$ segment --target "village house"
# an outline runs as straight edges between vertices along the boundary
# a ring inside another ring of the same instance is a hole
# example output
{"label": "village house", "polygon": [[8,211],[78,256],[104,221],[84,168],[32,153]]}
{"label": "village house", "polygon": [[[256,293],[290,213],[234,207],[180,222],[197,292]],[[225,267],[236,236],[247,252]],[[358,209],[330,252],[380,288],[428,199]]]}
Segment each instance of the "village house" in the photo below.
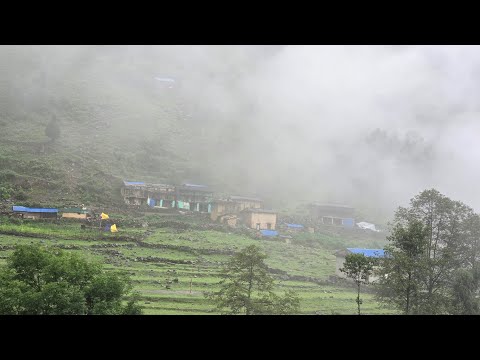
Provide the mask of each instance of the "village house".
{"label": "village house", "polygon": [[121,192],[127,205],[147,205],[151,207],[162,208],[175,208],[175,186],[164,184],[148,184],[144,182],[132,182],[124,181],[124,185]]}
{"label": "village house", "polygon": [[12,206],[12,210],[16,215],[21,217],[25,219],[57,219],[58,209],[54,208],[32,208],[20,206]]}
{"label": "village house", "polygon": [[183,184],[183,185],[175,187],[176,201],[177,199],[176,208],[179,209],[194,211],[199,212],[211,213],[212,209],[213,193],[206,185],[188,184]]}
{"label": "village house", "polygon": [[163,184],[151,184],[143,182],[134,182],[124,181],[124,185],[121,190],[124,200],[127,205],[134,205],[138,206],[147,205],[153,208],[168,209],[176,209],[210,213],[213,193],[206,185],[185,184],[178,186]]}
{"label": "village house", "polygon": [[[262,208],[263,202],[261,199],[249,197],[237,196],[230,196],[226,198],[214,200],[212,204],[211,219],[213,221],[227,222],[224,219],[229,219],[233,223],[232,219],[236,218],[237,220],[238,216],[233,216],[238,214],[245,209],[250,208]],[[236,224],[236,220],[235,222],[234,227]]]}
{"label": "village house", "polygon": [[276,225],[277,213],[272,210],[261,209],[255,208],[248,208],[241,211],[241,217],[242,223],[250,228],[258,230],[275,230]]}
{"label": "village house", "polygon": [[220,223],[225,224],[232,227],[236,227],[240,220],[241,220],[239,216],[234,214],[226,214],[224,215],[219,215],[217,219]]}
{"label": "village house", "polygon": [[61,215],[62,213],[62,218],[80,219],[84,219],[85,221],[88,217],[92,217],[89,211],[85,208],[65,208],[60,210]]}
{"label": "village house", "polygon": [[353,228],[355,224],[354,215],[354,208],[346,205],[326,204],[313,203],[308,206],[311,217],[315,219],[321,223],[327,225],[342,226],[344,227]]}
{"label": "village house", "polygon": [[[350,254],[362,254],[367,257],[374,259],[384,257],[385,253],[383,249],[374,249],[352,248],[348,248],[346,249],[337,251],[335,254],[336,256],[336,275],[343,278],[346,278],[345,273],[341,272],[340,269],[343,268],[346,256]],[[372,274],[368,280],[370,283],[374,282],[378,280],[378,276]]]}

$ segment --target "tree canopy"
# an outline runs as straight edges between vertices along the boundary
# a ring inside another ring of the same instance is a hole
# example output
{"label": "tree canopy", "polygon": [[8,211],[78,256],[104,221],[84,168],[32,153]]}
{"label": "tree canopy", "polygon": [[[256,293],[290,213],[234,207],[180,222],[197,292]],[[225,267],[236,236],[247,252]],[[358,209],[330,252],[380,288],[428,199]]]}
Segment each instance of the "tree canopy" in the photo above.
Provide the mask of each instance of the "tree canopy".
{"label": "tree canopy", "polygon": [[373,263],[371,259],[367,257],[363,254],[350,254],[346,256],[343,266],[340,271],[345,273],[346,276],[354,281],[357,286],[357,297],[356,302],[359,316],[361,313],[361,307],[362,301],[360,297],[360,288],[362,284],[368,283],[370,276],[373,270]]}
{"label": "tree canopy", "polygon": [[222,275],[224,279],[221,283],[221,289],[217,292],[207,293],[206,297],[212,300],[216,305],[217,309],[226,314],[244,314],[248,315],[271,314],[293,314],[299,312],[299,300],[295,292],[291,291],[286,291],[283,297],[274,293],[274,281],[268,272],[268,268],[264,261],[266,256],[257,245],[251,245],[234,255],[227,264],[223,270]]}
{"label": "tree canopy", "polygon": [[53,247],[44,247],[37,245],[19,245],[7,260],[7,265],[0,269],[0,314],[53,315],[98,315],[141,314],[141,310],[136,301],[136,296],[129,296],[132,287],[127,277],[115,273],[103,271],[101,264],[88,261],[76,254],[63,251]]}
{"label": "tree canopy", "polygon": [[388,256],[381,260],[378,298],[393,305],[406,314],[468,314],[478,313],[479,306],[477,296],[479,289],[479,250],[480,220],[470,207],[458,201],[451,200],[433,188],[422,192],[410,201],[410,206],[406,208],[400,207],[395,215],[392,233],[388,238],[389,244],[386,248]]}
{"label": "tree canopy", "polygon": [[381,260],[382,265],[379,270],[380,276],[380,283],[378,295],[385,302],[389,303],[399,309],[405,314],[417,313],[419,310],[419,303],[421,295],[422,282],[426,269],[426,265],[423,261],[425,252],[427,247],[427,231],[422,222],[418,221],[412,221],[406,225],[396,224],[393,229],[391,235],[387,238],[390,243],[385,249],[388,258]]}

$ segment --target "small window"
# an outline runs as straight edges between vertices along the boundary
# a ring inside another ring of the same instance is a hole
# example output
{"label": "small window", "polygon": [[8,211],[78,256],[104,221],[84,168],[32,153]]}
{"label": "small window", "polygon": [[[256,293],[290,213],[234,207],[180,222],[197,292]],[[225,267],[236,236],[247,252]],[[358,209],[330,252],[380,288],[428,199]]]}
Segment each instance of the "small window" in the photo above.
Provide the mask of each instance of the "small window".
{"label": "small window", "polygon": [[271,230],[272,224],[271,223],[267,223],[267,229],[270,230]]}

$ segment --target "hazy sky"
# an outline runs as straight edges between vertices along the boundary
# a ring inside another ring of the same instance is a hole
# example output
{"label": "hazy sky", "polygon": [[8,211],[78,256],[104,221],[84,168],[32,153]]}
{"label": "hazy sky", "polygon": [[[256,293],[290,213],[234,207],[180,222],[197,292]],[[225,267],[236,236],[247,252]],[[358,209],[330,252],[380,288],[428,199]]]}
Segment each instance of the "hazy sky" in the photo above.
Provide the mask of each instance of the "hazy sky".
{"label": "hazy sky", "polygon": [[[2,70],[11,73],[10,66],[16,66],[26,75],[34,62],[42,68],[50,84],[63,84],[68,77],[73,84],[83,81],[81,94],[86,104],[99,98],[97,88],[110,86],[115,92],[106,92],[105,99],[123,110],[127,116],[110,119],[122,129],[122,121],[134,130],[125,130],[125,136],[134,137],[140,123],[133,122],[129,112],[149,122],[144,122],[143,129],[158,121],[169,122],[170,130],[186,119],[192,131],[190,142],[175,151],[196,161],[198,173],[213,183],[238,188],[240,193],[249,193],[279,199],[287,203],[314,200],[348,203],[356,206],[389,211],[403,204],[423,189],[434,187],[448,196],[480,210],[480,196],[476,189],[480,176],[477,164],[480,159],[479,133],[480,47],[474,46],[195,46],[79,46],[33,47],[34,57],[25,53],[25,61],[2,61]],[[176,78],[178,86],[170,92],[154,92],[156,76]],[[156,110],[150,110],[150,103],[167,99],[161,106],[174,107],[177,115],[162,115]],[[11,49],[3,47],[2,54],[6,60]]]}
{"label": "hazy sky", "polygon": [[[217,106],[235,119],[239,104],[252,103],[256,110],[246,119],[254,135],[243,138],[242,144],[255,151],[239,150],[239,154],[254,158],[251,165],[255,180],[265,191],[269,184],[286,190],[286,198],[291,193],[304,198],[323,196],[332,201],[343,202],[372,201],[388,208],[394,208],[401,202],[405,202],[424,188],[435,187],[449,196],[480,208],[480,199],[475,186],[480,180],[477,164],[480,148],[477,144],[478,108],[477,94],[479,89],[480,50],[475,46],[285,46],[262,55],[260,49],[256,52],[255,62],[247,62],[242,55],[248,54],[247,50],[217,51],[213,47],[196,49],[202,54],[201,65],[192,70],[201,79],[203,66],[212,70],[219,62],[223,71],[228,65],[233,72],[241,74],[233,84],[211,84],[202,95],[206,104]],[[369,143],[364,139],[376,129],[384,130],[383,135]]]}

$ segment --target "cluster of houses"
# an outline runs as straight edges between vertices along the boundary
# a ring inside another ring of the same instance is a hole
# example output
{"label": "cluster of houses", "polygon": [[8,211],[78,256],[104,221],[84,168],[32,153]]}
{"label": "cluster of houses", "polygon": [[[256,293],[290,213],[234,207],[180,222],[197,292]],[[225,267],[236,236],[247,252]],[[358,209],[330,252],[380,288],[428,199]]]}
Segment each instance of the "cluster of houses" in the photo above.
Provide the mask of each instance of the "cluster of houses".
{"label": "cluster of houses", "polygon": [[[257,230],[265,237],[280,236],[276,228],[281,227],[285,232],[306,231],[304,225],[287,223],[277,226],[277,213],[273,210],[264,208],[264,203],[261,199],[254,197],[239,196],[215,197],[214,192],[205,185],[185,184],[178,186],[159,184],[150,184],[142,182],[132,182],[124,181],[124,185],[121,191],[126,204],[139,206],[144,205],[159,209],[174,209],[208,213],[212,221],[223,223],[233,227],[241,225]],[[349,228],[354,228],[356,224],[354,217],[354,208],[346,205],[326,204],[314,202],[308,205],[309,215],[319,223],[327,225]],[[384,249],[376,249],[348,248],[336,252],[336,275],[345,279],[345,274],[340,271],[348,254],[360,253],[370,258],[384,257]],[[365,222],[357,223],[359,228],[377,231],[374,225]],[[373,274],[368,281],[373,282],[377,279]],[[313,232],[313,228],[308,228],[308,231]]]}
{"label": "cluster of houses", "polygon": [[[261,231],[264,236],[274,236],[278,234],[275,230],[277,226],[277,212],[271,209],[265,209],[263,200],[255,197],[237,196],[216,197],[211,189],[207,185],[189,184],[183,184],[179,186],[163,184],[152,184],[141,182],[124,181],[124,185],[121,190],[126,205],[140,206],[145,205],[159,209],[174,209],[188,211],[208,213],[212,221],[223,223],[233,227],[244,225],[250,228]],[[309,205],[310,215],[321,223],[353,228],[355,224],[353,207],[338,205],[313,203]],[[294,229],[304,228],[302,224],[286,224],[287,228]]]}
{"label": "cluster of houses", "polygon": [[233,227],[243,224],[250,228],[262,231],[265,230],[275,230],[276,226],[277,213],[270,209],[264,209],[263,202],[260,198],[237,196],[230,196],[222,198],[214,198],[214,193],[208,186],[195,184],[183,184],[178,186],[163,184],[151,184],[143,182],[136,182],[124,181],[124,185],[121,190],[124,200],[127,205],[139,206],[145,205],[159,209],[176,209],[182,211],[189,211],[205,213],[209,214],[211,220],[223,223]]}
{"label": "cluster of houses", "polygon": [[[301,224],[277,224],[277,212],[271,209],[265,209],[263,200],[255,197],[235,196],[216,197],[211,189],[205,185],[189,184],[183,184],[178,186],[162,184],[154,184],[139,182],[125,181],[121,191],[125,204],[133,206],[147,206],[158,209],[174,209],[180,211],[189,211],[209,214],[210,219],[233,227],[244,226],[257,230],[265,237],[279,236],[277,228],[290,232],[307,230],[313,232],[313,228],[306,228]],[[317,203],[312,203],[308,205],[310,217],[322,224],[350,228],[355,227],[354,210],[351,206]],[[33,219],[66,218],[87,220],[93,215],[84,207],[59,209],[55,208],[32,208],[21,206],[12,206],[13,213],[25,219]],[[345,260],[346,255],[353,253],[361,253],[368,257],[383,257],[385,252],[381,249],[369,249],[347,248],[336,253],[336,276],[345,277],[340,270]],[[364,224],[373,225],[366,223],[359,223],[361,228],[369,228]],[[374,277],[370,281],[375,281]]]}
{"label": "cluster of houses", "polygon": [[[232,227],[245,226],[259,231],[266,236],[278,236],[277,214],[275,210],[265,208],[263,200],[256,197],[240,196],[215,196],[214,191],[205,185],[191,184],[186,183],[181,185],[155,184],[143,182],[124,181],[121,191],[125,204],[132,206],[147,206],[157,209],[172,209],[183,212],[191,211],[208,214],[212,221],[222,223]],[[355,227],[354,208],[349,206],[317,203],[310,203],[308,207],[310,217],[321,224],[350,228]],[[85,207],[56,209],[57,208],[32,208],[21,206],[13,206],[12,210],[14,214],[26,219],[42,219],[64,217],[62,218],[87,219],[92,216]],[[294,231],[302,231],[306,230],[313,232],[313,228],[306,228],[300,224],[280,224],[285,230]],[[372,225],[367,223],[358,223],[363,224]]]}

